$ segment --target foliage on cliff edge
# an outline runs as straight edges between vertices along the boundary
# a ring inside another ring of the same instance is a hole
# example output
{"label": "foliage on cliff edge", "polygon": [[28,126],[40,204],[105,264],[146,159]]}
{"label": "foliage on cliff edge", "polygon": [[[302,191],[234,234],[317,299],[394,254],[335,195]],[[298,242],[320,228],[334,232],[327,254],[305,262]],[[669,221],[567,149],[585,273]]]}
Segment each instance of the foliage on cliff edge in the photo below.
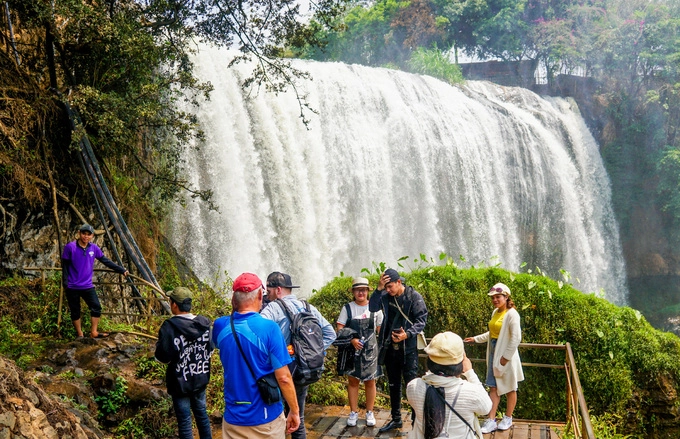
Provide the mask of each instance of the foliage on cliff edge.
{"label": "foliage on cliff edge", "polygon": [[[617,421],[619,427],[639,434],[663,431],[661,438],[679,431],[678,415],[680,380],[680,340],[677,336],[653,329],[640,313],[628,307],[618,307],[597,296],[581,293],[566,281],[557,281],[535,274],[516,274],[499,268],[461,269],[448,265],[417,270],[405,275],[406,282],[422,294],[428,307],[428,321],[425,332],[428,339],[440,331],[453,331],[464,337],[484,333],[493,308],[486,293],[493,284],[502,282],[508,285],[520,316],[524,343],[571,344],[590,413],[597,415],[607,414]],[[515,412],[518,418],[566,420],[564,371],[524,367],[526,378],[519,386],[518,406]],[[335,321],[343,305],[351,300],[351,278],[338,277],[324,287],[311,300],[330,321]],[[523,350],[519,351],[524,363],[564,364],[564,351]],[[484,349],[479,346],[466,346],[470,358],[484,358]],[[484,377],[485,365],[475,364],[478,375]],[[368,278],[372,286],[377,284],[378,277],[374,275]]]}

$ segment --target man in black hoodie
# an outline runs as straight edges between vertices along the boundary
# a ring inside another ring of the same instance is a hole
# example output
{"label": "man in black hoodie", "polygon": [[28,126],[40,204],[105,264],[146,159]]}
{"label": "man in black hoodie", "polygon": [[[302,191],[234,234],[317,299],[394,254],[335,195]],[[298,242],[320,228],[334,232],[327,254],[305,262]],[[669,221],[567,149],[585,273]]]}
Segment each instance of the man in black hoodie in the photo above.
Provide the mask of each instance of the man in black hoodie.
{"label": "man in black hoodie", "polygon": [[212,439],[210,423],[206,409],[206,387],[210,379],[210,358],[214,348],[210,330],[211,322],[207,317],[191,314],[192,291],[184,287],[179,287],[168,293],[170,299],[173,316],[165,321],[160,328],[155,353],[156,359],[168,365],[166,373],[166,383],[168,392],[172,397],[178,425],[178,434],[180,439],[193,439],[191,412],[193,412],[198,429],[200,439]]}

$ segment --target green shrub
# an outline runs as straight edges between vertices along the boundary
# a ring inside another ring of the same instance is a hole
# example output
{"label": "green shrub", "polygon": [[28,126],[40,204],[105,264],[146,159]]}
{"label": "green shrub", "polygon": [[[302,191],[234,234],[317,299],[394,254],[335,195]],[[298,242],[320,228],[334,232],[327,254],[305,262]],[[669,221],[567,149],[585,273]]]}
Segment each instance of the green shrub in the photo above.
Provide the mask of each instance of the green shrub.
{"label": "green shrub", "polygon": [[463,77],[462,72],[459,66],[451,62],[447,55],[437,48],[427,49],[420,47],[412,52],[412,54],[407,64],[410,71],[412,72],[431,76],[451,84],[458,84],[463,82]]}
{"label": "green shrub", "polygon": [[[9,278],[0,281],[0,317],[7,315],[11,316],[17,329],[25,334],[33,334],[45,336],[52,336],[58,334],[59,330],[57,326],[61,277],[59,272],[54,272],[46,278],[44,285],[40,279],[31,280],[19,277]],[[62,329],[73,331],[71,325],[64,325],[64,322],[68,322],[68,310],[62,316]],[[67,307],[65,298],[62,306]]]}
{"label": "green shrub", "polygon": [[134,439],[161,439],[176,436],[177,430],[176,418],[172,414],[172,402],[171,398],[165,398],[139,410],[133,417],[122,420],[114,431],[117,438]]}
{"label": "green shrub", "polygon": [[152,381],[157,380],[164,380],[167,367],[168,366],[156,360],[153,356],[142,355],[134,359],[136,366],[136,377]]}
{"label": "green shrub", "polygon": [[120,409],[129,402],[129,398],[126,395],[127,387],[127,381],[122,376],[118,376],[115,380],[114,388],[102,395],[98,395],[94,398],[99,406],[100,417],[104,417],[107,415],[116,413]]}

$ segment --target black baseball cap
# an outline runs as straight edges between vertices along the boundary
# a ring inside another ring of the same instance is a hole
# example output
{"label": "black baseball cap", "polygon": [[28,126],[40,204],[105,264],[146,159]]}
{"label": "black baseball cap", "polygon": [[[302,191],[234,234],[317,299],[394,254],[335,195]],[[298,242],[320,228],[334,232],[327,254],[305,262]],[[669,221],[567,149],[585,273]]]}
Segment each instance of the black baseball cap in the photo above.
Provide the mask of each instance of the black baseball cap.
{"label": "black baseball cap", "polygon": [[292,281],[290,275],[284,273],[278,272],[272,272],[267,278],[266,286],[269,287],[297,288],[299,288],[299,286],[292,285]]}
{"label": "black baseball cap", "polygon": [[94,234],[94,228],[89,224],[84,224],[80,226],[79,231],[82,232],[88,232],[92,234]]}
{"label": "black baseball cap", "polygon": [[390,277],[390,282],[395,282],[399,280],[403,283],[406,280],[394,269],[390,268],[386,270],[385,270],[384,274]]}

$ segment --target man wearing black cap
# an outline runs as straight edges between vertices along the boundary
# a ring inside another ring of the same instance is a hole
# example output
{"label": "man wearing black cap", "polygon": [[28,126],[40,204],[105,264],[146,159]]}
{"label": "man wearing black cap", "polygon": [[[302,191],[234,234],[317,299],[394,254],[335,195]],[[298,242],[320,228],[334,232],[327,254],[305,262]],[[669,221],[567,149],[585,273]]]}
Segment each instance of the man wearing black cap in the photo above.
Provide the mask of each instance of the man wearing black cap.
{"label": "man wearing black cap", "polygon": [[406,385],[417,376],[417,363],[418,359],[417,342],[417,336],[425,327],[428,312],[422,296],[410,286],[403,285],[405,280],[395,269],[387,269],[381,277],[378,284],[369,301],[369,311],[374,312],[382,311],[384,316],[382,328],[380,335],[381,343],[380,363],[384,364],[389,383],[392,420],[380,429],[380,433],[402,427],[401,412],[402,376]]}
{"label": "man wearing black cap", "polygon": [[[300,287],[292,284],[290,275],[279,272],[273,272],[267,278],[266,288],[270,302],[280,299],[291,313],[293,316],[299,313],[305,309],[305,304],[292,294],[292,289]],[[261,312],[262,317],[274,321],[279,325],[286,343],[290,347],[291,341],[290,321],[282,307],[274,303],[270,303]],[[304,385],[295,383],[295,387],[300,413],[300,427],[290,435],[292,439],[306,439],[306,431],[304,423],[304,413],[305,401],[309,385]],[[332,326],[313,305],[309,305],[311,312],[319,323],[323,334],[324,351],[328,348],[336,338],[336,334]]]}
{"label": "man wearing black cap", "polygon": [[211,322],[207,317],[191,314],[193,292],[186,287],[178,287],[168,293],[173,316],[165,321],[160,328],[156,345],[155,356],[158,361],[168,364],[166,372],[166,381],[167,391],[171,395],[178,426],[179,439],[193,439],[191,412],[193,411],[200,439],[212,439],[212,432],[206,408],[206,387],[210,380],[210,360],[213,349],[213,343],[210,330]]}
{"label": "man wearing black cap", "polygon": [[62,281],[70,311],[72,321],[78,338],[84,338],[81,326],[81,313],[80,298],[82,297],[90,309],[91,321],[91,327],[90,334],[92,338],[101,338],[110,334],[98,332],[98,325],[101,314],[101,306],[92,281],[94,270],[94,260],[97,259],[107,267],[125,276],[129,275],[128,271],[104,256],[102,250],[95,244],[91,242],[94,236],[94,228],[88,224],[83,224],[79,229],[77,240],[65,245],[62,254]]}

